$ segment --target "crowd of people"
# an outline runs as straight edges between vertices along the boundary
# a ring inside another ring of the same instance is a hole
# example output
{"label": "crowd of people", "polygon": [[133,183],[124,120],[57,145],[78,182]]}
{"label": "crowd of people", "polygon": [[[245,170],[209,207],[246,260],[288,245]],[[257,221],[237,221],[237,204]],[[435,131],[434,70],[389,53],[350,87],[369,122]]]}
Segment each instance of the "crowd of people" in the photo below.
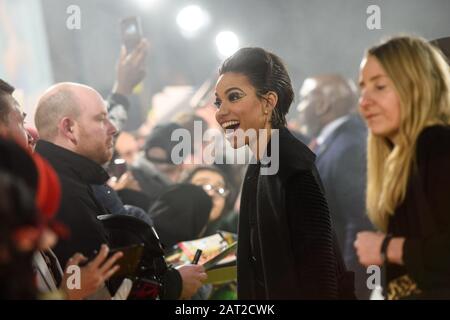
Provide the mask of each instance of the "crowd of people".
{"label": "crowd of people", "polygon": [[[13,96],[15,88],[3,78],[0,82],[0,299],[205,299],[207,273],[202,265],[192,264],[173,267],[163,259],[175,244],[225,231],[237,234],[237,299],[370,299],[374,289],[368,285],[367,266],[379,266],[384,276],[383,294],[386,299],[450,298],[450,203],[447,190],[450,176],[450,71],[447,59],[437,46],[417,37],[400,36],[391,38],[367,50],[360,65],[359,88],[350,80],[336,74],[310,75],[300,88],[300,103],[289,112],[295,94],[288,71],[280,57],[259,47],[242,48],[225,60],[220,68],[214,91],[215,118],[230,146],[235,149],[247,146],[254,156],[249,164],[179,162],[174,160],[173,152],[179,141],[172,141],[172,133],[181,128],[194,135],[196,121],[208,128],[208,122],[194,110],[174,115],[172,119],[153,126],[146,138],[124,130],[133,90],[144,78],[149,47],[145,39],[131,52],[122,49],[117,65],[116,80],[111,93],[105,100],[94,88],[78,83],[57,83],[43,92],[36,106],[34,128],[25,126],[26,116]],[[125,247],[144,243],[144,250],[136,277],[118,276]],[[192,141],[192,147],[183,159],[196,159],[205,147],[202,141]],[[78,285],[73,285],[73,268],[80,271]]]}

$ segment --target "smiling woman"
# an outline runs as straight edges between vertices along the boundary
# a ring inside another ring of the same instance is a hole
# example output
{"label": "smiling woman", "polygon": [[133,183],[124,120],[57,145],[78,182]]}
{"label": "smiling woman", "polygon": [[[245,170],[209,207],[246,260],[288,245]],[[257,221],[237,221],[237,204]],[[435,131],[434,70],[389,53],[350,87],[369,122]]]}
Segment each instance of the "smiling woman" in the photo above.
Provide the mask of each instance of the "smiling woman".
{"label": "smiling woman", "polygon": [[[267,52],[260,48],[243,48],[234,55],[235,59],[229,59],[225,61],[220,70],[220,76],[216,86],[216,99],[215,104],[219,109],[216,115],[216,119],[223,128],[228,131],[227,138],[235,149],[243,146],[238,144],[235,133],[238,128],[245,132],[249,130],[267,130],[284,127],[286,123],[285,116],[288,111],[294,95],[289,77],[281,60],[276,56]],[[255,150],[254,142],[246,138],[243,142]],[[271,78],[265,79],[269,73]]]}
{"label": "smiling woman", "polygon": [[[257,160],[249,165],[243,185],[240,210],[238,242],[238,299],[333,299],[354,297],[352,278],[346,271],[332,229],[330,217],[318,174],[314,164],[315,156],[306,146],[295,138],[285,127],[285,117],[293,99],[293,92],[289,76],[283,63],[279,57],[260,48],[242,48],[222,64],[216,88],[217,121],[227,133],[227,138],[235,149],[248,144]],[[269,155],[279,160],[279,169],[271,175],[263,173],[264,165],[262,160]],[[256,135],[246,135],[246,140],[236,139],[238,129],[245,132],[253,130]],[[273,148],[271,138],[279,145]],[[262,145],[264,154],[258,148]]]}

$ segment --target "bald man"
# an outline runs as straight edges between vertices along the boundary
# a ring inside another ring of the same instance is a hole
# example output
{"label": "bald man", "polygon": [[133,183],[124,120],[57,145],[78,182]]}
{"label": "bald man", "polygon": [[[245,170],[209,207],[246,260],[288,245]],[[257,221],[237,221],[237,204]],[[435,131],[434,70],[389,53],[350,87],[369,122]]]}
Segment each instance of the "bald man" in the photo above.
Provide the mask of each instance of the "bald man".
{"label": "bald man", "polygon": [[100,94],[93,89],[83,85],[71,83],[62,83],[50,88],[40,99],[35,116],[35,122],[41,138],[85,157],[93,161],[99,165],[103,165],[111,158],[113,149],[113,137],[116,132],[116,129],[109,119],[105,103]]}
{"label": "bald man", "polygon": [[356,86],[350,81],[338,75],[324,75],[306,79],[301,87],[300,94],[301,100],[298,106],[300,127],[303,133],[313,138],[313,142],[310,147],[316,154],[316,164],[323,182],[333,222],[344,259],[348,269],[355,272],[355,284],[356,294],[359,299],[369,299],[370,291],[366,286],[367,272],[358,262],[353,244],[357,233],[362,230],[372,230],[372,226],[365,213],[366,149],[366,128],[358,114],[354,113],[357,103]]}
{"label": "bald man", "polygon": [[[113,137],[116,132],[116,128],[109,120],[105,103],[99,93],[89,87],[74,83],[60,83],[48,89],[40,99],[35,116],[35,122],[41,138],[36,145],[36,151],[49,160],[59,175],[62,187],[62,195],[61,206],[58,213],[58,219],[66,224],[71,230],[71,237],[67,240],[60,241],[54,251],[64,265],[69,257],[75,252],[80,252],[89,257],[103,243],[109,244],[108,234],[97,219],[98,215],[108,214],[105,208],[94,195],[92,185],[104,185],[109,177],[102,165],[111,159],[113,151]],[[190,298],[200,287],[206,276],[203,266],[197,265],[188,265],[177,269],[168,269],[163,276],[164,295],[159,298],[175,299],[179,297],[184,298]]]}
{"label": "bald man", "polygon": [[80,252],[89,257],[104,243],[108,244],[109,240],[104,228],[96,218],[99,214],[108,214],[102,205],[98,203],[94,197],[90,184],[103,184],[110,178],[101,166],[111,158],[113,149],[113,139],[116,129],[108,119],[106,106],[100,94],[90,87],[73,83],[60,83],[48,89],[40,99],[35,116],[35,124],[41,138],[36,145],[36,151],[48,160],[56,170],[60,178],[62,186],[62,197],[61,206],[58,213],[58,218],[71,228],[71,238],[60,241],[54,250],[63,266],[75,252]]}

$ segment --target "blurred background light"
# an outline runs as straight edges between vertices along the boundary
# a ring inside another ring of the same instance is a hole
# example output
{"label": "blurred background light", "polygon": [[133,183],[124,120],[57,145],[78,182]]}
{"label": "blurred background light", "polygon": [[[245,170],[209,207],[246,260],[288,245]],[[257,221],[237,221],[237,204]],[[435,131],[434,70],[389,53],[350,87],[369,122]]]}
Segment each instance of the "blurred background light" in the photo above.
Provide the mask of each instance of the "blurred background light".
{"label": "blurred background light", "polygon": [[208,13],[196,5],[190,5],[185,7],[179,12],[177,16],[176,21],[181,30],[183,35],[188,36],[192,36],[196,34],[201,28],[207,25],[209,21],[209,17]]}
{"label": "blurred background light", "polygon": [[236,34],[230,31],[223,31],[219,33],[218,33],[215,40],[216,41],[216,45],[221,58],[225,58],[232,55],[234,53],[238,50],[239,46],[239,40]]}

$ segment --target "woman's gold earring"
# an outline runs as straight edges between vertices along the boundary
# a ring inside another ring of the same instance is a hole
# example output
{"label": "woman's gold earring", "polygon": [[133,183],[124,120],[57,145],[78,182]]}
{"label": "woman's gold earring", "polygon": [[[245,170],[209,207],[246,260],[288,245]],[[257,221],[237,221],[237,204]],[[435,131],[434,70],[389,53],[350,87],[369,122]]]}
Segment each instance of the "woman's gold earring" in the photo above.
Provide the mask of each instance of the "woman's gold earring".
{"label": "woman's gold earring", "polygon": [[268,110],[264,110],[266,111],[263,113],[267,115],[268,114]]}

